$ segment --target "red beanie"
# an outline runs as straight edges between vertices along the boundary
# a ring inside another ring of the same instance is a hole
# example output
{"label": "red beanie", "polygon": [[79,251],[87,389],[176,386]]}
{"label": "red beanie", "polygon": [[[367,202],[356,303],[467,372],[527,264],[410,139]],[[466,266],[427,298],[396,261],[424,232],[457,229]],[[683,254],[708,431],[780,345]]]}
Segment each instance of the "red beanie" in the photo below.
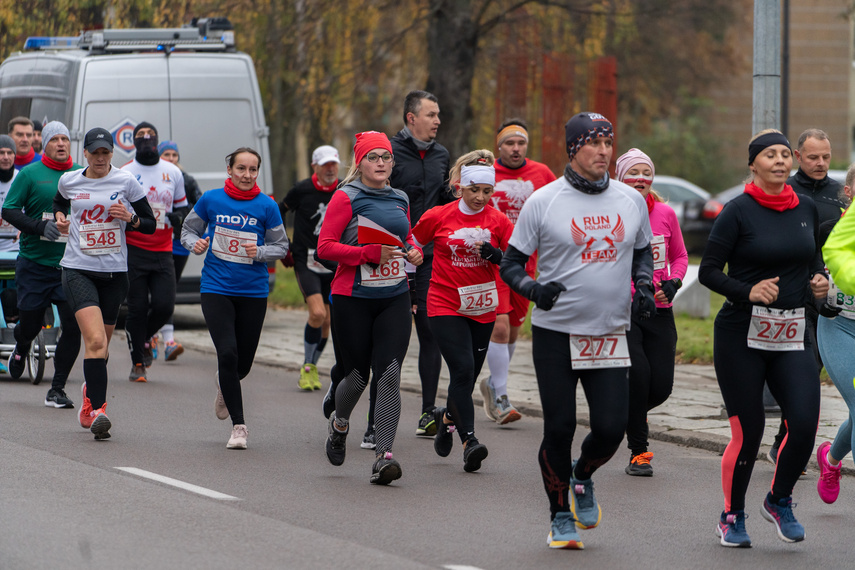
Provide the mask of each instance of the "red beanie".
{"label": "red beanie", "polygon": [[385,133],[374,131],[368,131],[355,134],[356,141],[354,148],[354,154],[355,164],[359,164],[364,157],[372,150],[379,148],[386,150],[392,155],[392,149],[390,141]]}

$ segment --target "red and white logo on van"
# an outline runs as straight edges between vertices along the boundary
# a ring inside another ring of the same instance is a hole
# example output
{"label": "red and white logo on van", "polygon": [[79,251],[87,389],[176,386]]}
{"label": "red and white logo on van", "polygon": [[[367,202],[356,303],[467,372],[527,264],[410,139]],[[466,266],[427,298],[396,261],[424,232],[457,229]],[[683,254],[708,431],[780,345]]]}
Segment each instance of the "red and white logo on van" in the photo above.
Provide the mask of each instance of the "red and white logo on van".
{"label": "red and white logo on van", "polygon": [[126,118],[110,129],[112,135],[115,142],[116,147],[129,154],[135,151],[133,136],[133,132],[137,123],[130,118]]}

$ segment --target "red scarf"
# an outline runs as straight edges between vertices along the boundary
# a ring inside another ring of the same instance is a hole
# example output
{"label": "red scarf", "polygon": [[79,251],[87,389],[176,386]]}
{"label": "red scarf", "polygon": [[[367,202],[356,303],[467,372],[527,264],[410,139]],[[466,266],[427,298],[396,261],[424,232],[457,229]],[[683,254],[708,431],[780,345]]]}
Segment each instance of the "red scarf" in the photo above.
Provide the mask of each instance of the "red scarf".
{"label": "red scarf", "polygon": [[652,193],[648,192],[648,193],[645,199],[647,205],[648,213],[652,213],[656,201]]}
{"label": "red scarf", "polygon": [[764,207],[772,209],[779,212],[789,209],[795,208],[799,203],[798,196],[790,185],[785,184],[782,192],[777,195],[770,195],[752,182],[746,184],[744,192],[750,195],[759,204]]}
{"label": "red scarf", "polygon": [[256,183],[251,190],[244,191],[236,187],[229,178],[225,182],[224,189],[227,195],[232,198],[238,200],[251,200],[257,196],[260,192],[260,189]]}
{"label": "red scarf", "polygon": [[46,154],[43,154],[41,162],[46,166],[54,170],[61,171],[65,171],[69,170],[73,166],[73,162],[70,156],[65,162],[59,162],[52,159]]}
{"label": "red scarf", "polygon": [[319,181],[316,173],[313,173],[311,179],[314,186],[318,191],[328,192],[332,191],[336,188],[338,184],[338,179],[333,184],[329,186],[325,186],[321,185]]}
{"label": "red scarf", "polygon": [[16,154],[14,161],[15,166],[21,167],[30,164],[33,160],[35,156],[35,150],[31,147],[28,154],[21,157]]}

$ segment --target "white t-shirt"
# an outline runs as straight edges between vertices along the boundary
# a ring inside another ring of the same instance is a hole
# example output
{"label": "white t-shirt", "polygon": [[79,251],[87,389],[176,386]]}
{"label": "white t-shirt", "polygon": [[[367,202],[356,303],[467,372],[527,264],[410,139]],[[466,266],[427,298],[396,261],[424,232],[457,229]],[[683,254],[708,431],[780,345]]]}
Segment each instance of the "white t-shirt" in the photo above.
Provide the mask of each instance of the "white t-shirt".
{"label": "white t-shirt", "polygon": [[114,219],[108,213],[110,206],[121,201],[130,210],[130,204],[145,197],[145,193],[131,173],[112,167],[108,175],[98,179],[89,179],[83,175],[89,168],[64,173],[60,179],[58,186],[59,193],[72,202],[68,217],[71,221],[68,243],[60,265],[64,267],[97,272],[127,272],[127,248],[125,240],[125,222]]}
{"label": "white t-shirt", "polygon": [[560,282],[566,287],[551,310],[544,311],[534,307],[531,324],[550,330],[581,335],[602,335],[619,328],[629,329],[631,298],[630,288],[633,250],[646,247],[652,238],[646,204],[638,191],[618,181],[611,180],[608,188],[600,194],[587,194],[576,189],[562,176],[532,194],[522,208],[509,244],[526,255],[538,252],[539,283]]}
{"label": "white t-shirt", "polygon": [[[16,239],[18,235],[18,230],[5,220],[0,219],[0,251],[5,252],[15,252],[19,250],[19,240]],[[18,169],[13,169],[12,174],[12,178],[7,182],[0,182],[0,208],[2,208],[9,190],[14,180],[18,173]]]}
{"label": "white t-shirt", "polygon": [[[122,170],[130,172],[136,179],[146,194],[147,199],[157,219],[157,230],[171,228],[172,226],[168,218],[164,214],[173,211],[173,207],[182,207],[188,205],[186,198],[182,171],[172,163],[161,159],[157,164],[148,166],[134,160],[123,166]],[[171,246],[171,231],[169,241]]]}

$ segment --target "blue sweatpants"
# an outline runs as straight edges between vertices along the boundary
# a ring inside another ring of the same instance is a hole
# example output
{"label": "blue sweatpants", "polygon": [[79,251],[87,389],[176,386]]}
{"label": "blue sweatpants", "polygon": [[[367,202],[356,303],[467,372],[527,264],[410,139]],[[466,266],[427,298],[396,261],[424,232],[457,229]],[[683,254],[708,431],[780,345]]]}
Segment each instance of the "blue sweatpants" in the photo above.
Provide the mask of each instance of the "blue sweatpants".
{"label": "blue sweatpants", "polygon": [[830,449],[831,456],[839,461],[855,447],[855,431],[853,431],[853,418],[855,418],[855,352],[853,348],[855,344],[855,321],[839,316],[832,319],[820,317],[818,323],[818,343],[823,362],[830,377],[849,408],[849,416],[840,427]]}

